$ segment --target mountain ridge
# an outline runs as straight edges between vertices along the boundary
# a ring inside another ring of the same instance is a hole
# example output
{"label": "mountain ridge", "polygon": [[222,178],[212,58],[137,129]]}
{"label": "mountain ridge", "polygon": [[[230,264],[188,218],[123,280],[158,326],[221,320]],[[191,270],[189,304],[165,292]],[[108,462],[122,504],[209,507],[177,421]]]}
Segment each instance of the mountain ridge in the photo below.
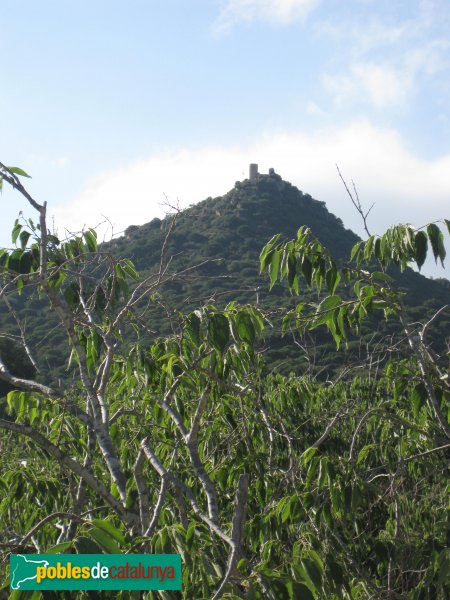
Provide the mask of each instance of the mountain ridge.
{"label": "mountain ridge", "polygon": [[[360,238],[343,224],[341,219],[327,210],[326,204],[303,192],[272,171],[269,175],[258,174],[254,178],[240,181],[224,195],[206,199],[180,212],[176,217],[175,226],[171,230],[172,216],[153,220],[141,226],[128,226],[124,235],[99,246],[103,250],[108,250],[117,256],[132,259],[143,277],[159,268],[162,247],[170,229],[170,234],[164,245],[171,272],[184,272],[183,276],[170,281],[161,291],[157,301],[151,303],[146,317],[154,336],[170,334],[180,313],[187,313],[206,303],[212,303],[221,307],[233,299],[242,304],[256,304],[267,313],[272,323],[262,344],[271,368],[298,371],[311,366],[311,357],[295,342],[281,339],[280,326],[282,309],[294,307],[299,301],[315,303],[319,297],[303,287],[300,291],[301,297],[292,297],[285,286],[276,284],[270,292],[267,277],[259,273],[259,255],[263,247],[273,235],[280,233],[288,238],[294,238],[300,225],[306,225],[339,262],[348,261],[353,246]],[[63,376],[67,347],[64,332],[59,328],[52,332],[51,343],[45,342],[52,316],[30,298],[23,298],[15,304],[16,311],[26,320],[32,346],[36,346],[51,380]],[[405,300],[411,321],[422,321],[431,317],[450,298],[450,283],[446,280],[432,280],[407,268],[403,274],[393,271],[398,285],[408,291]],[[356,337],[348,341],[348,351],[337,352],[325,331],[318,330],[313,343],[314,362],[320,369],[345,364],[361,352],[361,341]],[[19,337],[20,333],[6,312],[2,311],[0,325],[3,332]],[[394,323],[378,319],[375,328],[381,337],[398,333]],[[437,352],[445,350],[445,339],[435,327],[429,333]],[[439,324],[450,331],[449,318],[443,317]]]}
{"label": "mountain ridge", "polygon": [[[222,196],[210,197],[182,211],[179,215],[166,249],[167,256],[173,256],[172,265],[175,271],[190,268],[197,264],[201,265],[197,271],[198,279],[187,282],[181,281],[172,284],[164,298],[171,310],[185,312],[197,308],[200,303],[213,302],[223,306],[227,301],[236,300],[243,304],[256,303],[274,315],[280,307],[293,306],[305,298],[313,303],[318,298],[304,287],[299,298],[291,297],[285,286],[277,285],[270,291],[267,277],[259,274],[259,253],[273,235],[280,233],[287,238],[295,238],[300,225],[307,225],[323,245],[328,248],[336,260],[343,263],[349,260],[351,249],[360,238],[350,229],[346,229],[341,219],[329,211],[324,203],[303,192],[271,170],[269,175],[259,174],[254,178],[236,182],[235,186]],[[124,236],[111,242],[111,249],[115,254],[132,259],[144,275],[150,269],[159,265],[159,252],[168,229],[171,216],[164,219],[154,219],[145,225],[128,227]],[[432,280],[408,268],[402,273],[395,268],[389,271],[395,278],[398,286],[406,290],[405,300],[411,320],[419,320],[430,316],[450,298],[450,283],[446,280]],[[267,353],[272,363],[279,366],[284,361],[283,352],[289,354],[288,365],[298,362],[298,348],[289,347],[275,340],[275,330],[268,343],[276,347],[276,351]],[[337,354],[326,335],[318,331],[319,349],[325,361],[328,352],[332,363],[346,361],[345,352]],[[379,319],[380,335],[392,334],[395,328],[391,321],[387,323]],[[441,342],[438,348],[441,352],[445,348]],[[360,343],[354,339],[354,346]]]}
{"label": "mountain ridge", "polygon": [[[185,254],[203,244],[203,249],[200,253],[203,258],[220,259],[220,251],[226,250],[238,258],[257,257],[264,244],[275,234],[280,233],[288,238],[294,238],[300,225],[307,225],[323,245],[328,248],[333,256],[339,260],[348,260],[351,249],[361,238],[351,230],[346,228],[341,219],[327,210],[325,202],[314,199],[310,194],[306,194],[272,171],[269,175],[259,174],[254,178],[236,182],[235,186],[224,195],[206,199],[181,211],[168,250],[174,250],[177,255],[181,252]],[[148,268],[148,249],[152,253],[157,249],[154,242],[163,238],[170,216],[161,219],[156,218],[141,226],[131,226],[126,229],[124,236],[110,242],[112,250],[121,254],[126,250],[130,251],[127,257],[135,260],[138,268]],[[438,297],[446,289],[450,290],[450,282],[444,278],[432,279],[407,268],[403,274],[398,274],[398,279],[407,287],[412,281],[420,286],[419,295],[425,300],[423,285],[426,280]],[[248,239],[250,235],[257,248],[250,249]],[[149,239],[141,246],[143,235],[148,235]],[[250,229],[257,224],[258,230]],[[234,229],[239,236],[231,234]]]}

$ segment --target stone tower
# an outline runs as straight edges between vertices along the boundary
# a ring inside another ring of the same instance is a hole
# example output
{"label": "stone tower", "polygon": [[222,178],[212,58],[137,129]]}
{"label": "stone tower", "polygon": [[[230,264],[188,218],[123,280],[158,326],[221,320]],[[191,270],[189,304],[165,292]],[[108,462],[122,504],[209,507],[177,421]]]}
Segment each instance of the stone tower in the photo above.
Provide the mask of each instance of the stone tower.
{"label": "stone tower", "polygon": [[256,178],[258,174],[258,164],[252,163],[251,163],[249,167],[249,179],[251,180],[256,179]]}

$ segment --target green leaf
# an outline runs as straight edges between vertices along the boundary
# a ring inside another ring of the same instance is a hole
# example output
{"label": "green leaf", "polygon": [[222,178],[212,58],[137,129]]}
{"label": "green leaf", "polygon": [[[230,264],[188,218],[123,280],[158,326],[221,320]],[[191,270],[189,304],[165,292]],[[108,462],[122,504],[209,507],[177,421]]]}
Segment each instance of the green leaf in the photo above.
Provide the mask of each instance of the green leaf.
{"label": "green leaf", "polygon": [[251,345],[254,343],[256,336],[255,328],[253,324],[252,320],[249,314],[245,312],[241,312],[236,315],[235,320],[237,333],[240,339],[245,342]]}
{"label": "green leaf", "polygon": [[120,548],[115,539],[108,534],[105,530],[97,527],[93,527],[93,528],[89,530],[88,535],[100,546],[108,553],[114,554],[116,553],[120,553]]}
{"label": "green leaf", "polygon": [[81,537],[76,538],[74,542],[78,554],[92,554],[103,553],[102,548],[90,538],[83,536],[79,536]]}
{"label": "green leaf", "polygon": [[24,284],[23,279],[19,277],[16,282],[16,287],[18,291],[18,294],[21,295],[23,288]]}
{"label": "green leaf", "polygon": [[316,317],[313,324],[311,328],[314,328],[322,324],[327,323],[331,323],[333,320],[333,309],[334,309],[341,305],[342,301],[340,297],[336,295],[332,295],[327,297],[321,302],[316,311]]}
{"label": "green leaf", "polygon": [[209,339],[213,346],[223,353],[227,344],[229,340],[230,334],[228,319],[220,313],[215,314],[211,315],[208,325],[208,333]]}
{"label": "green leaf", "polygon": [[288,257],[288,263],[287,261],[288,271],[288,283],[290,290],[294,290],[298,295],[298,279],[296,271],[296,262],[297,264],[296,258],[292,252]]}
{"label": "green leaf", "polygon": [[121,544],[125,544],[125,538],[123,534],[119,529],[112,525],[111,521],[100,519],[93,519],[92,522],[97,528],[101,529],[116,540]]}
{"label": "green leaf", "polygon": [[334,266],[328,270],[326,274],[325,279],[327,286],[327,288],[330,294],[334,294],[341,278],[339,273],[335,267]]}
{"label": "green leaf", "polygon": [[374,236],[370,236],[372,237],[369,237],[364,246],[364,258],[367,265],[370,261],[374,244]]}
{"label": "green leaf", "polygon": [[22,176],[25,177],[30,178],[32,177],[28,174],[22,169],[18,167],[13,166],[9,166],[5,168],[10,172],[16,175]]}
{"label": "green leaf", "polygon": [[68,542],[63,542],[49,548],[45,550],[45,554],[57,554],[64,553],[67,549],[71,549],[74,544],[73,540]]}
{"label": "green leaf", "polygon": [[305,256],[304,256],[302,261],[301,268],[303,275],[308,286],[312,285],[311,284],[312,278],[312,264],[309,258]]}
{"label": "green leaf", "polygon": [[289,327],[291,322],[292,314],[293,313],[289,312],[283,317],[282,322],[282,335],[284,336]]}
{"label": "green leaf", "polygon": [[357,462],[357,464],[360,464],[366,457],[372,448],[374,448],[374,444],[367,444],[361,449],[358,455]]}
{"label": "green leaf", "polygon": [[287,583],[287,587],[289,594],[289,600],[315,600],[315,597],[313,593],[304,583],[300,582],[292,581]]}
{"label": "green leaf", "polygon": [[126,258],[123,262],[123,268],[124,270],[132,279],[137,280],[139,279],[139,274],[135,267],[135,266],[131,260],[127,259]]}
{"label": "green leaf", "polygon": [[439,240],[442,236],[442,233],[437,225],[432,223],[427,226],[427,231],[429,239],[431,244],[434,257],[436,262],[438,257],[440,256]]}
{"label": "green leaf", "polygon": [[425,261],[427,253],[428,243],[428,239],[426,233],[423,231],[418,231],[415,236],[414,240],[415,258],[417,264],[419,269],[420,270]]}
{"label": "green leaf", "polygon": [[29,232],[24,230],[24,231],[21,232],[19,237],[21,245],[21,248],[24,249],[26,248],[28,241],[31,236],[31,232],[30,234]]}
{"label": "green leaf", "polygon": [[119,281],[125,281],[126,279],[126,275],[124,270],[121,265],[117,263],[115,266],[115,272],[116,276]]}
{"label": "green leaf", "polygon": [[260,273],[262,273],[270,263],[274,249],[275,245],[281,237],[281,234],[277,234],[272,237],[262,250],[260,254]]}
{"label": "green leaf", "polygon": [[388,282],[393,282],[394,280],[392,277],[385,273],[381,272],[374,272],[371,274],[371,278],[374,279],[383,281]]}
{"label": "green leaf", "polygon": [[270,263],[269,271],[270,277],[270,289],[272,289],[277,280],[278,273],[281,259],[281,251],[277,249],[273,254]]}
{"label": "green leaf", "polygon": [[354,245],[351,251],[351,255],[350,260],[353,260],[359,251],[360,251],[362,244],[364,244],[365,243],[361,240]]}
{"label": "green leaf", "polygon": [[95,252],[97,249],[97,234],[95,230],[91,229],[90,229],[83,233],[84,240],[89,251],[90,252]]}
{"label": "green leaf", "polygon": [[201,321],[197,313],[194,312],[186,317],[185,327],[185,331],[187,335],[196,346],[200,345],[200,329]]}
{"label": "green leaf", "polygon": [[446,256],[446,252],[444,244],[444,237],[441,231],[438,238],[438,252],[442,267],[444,268],[444,261]]}
{"label": "green leaf", "polygon": [[287,497],[287,501],[284,506],[282,511],[281,512],[281,521],[283,525],[290,517],[291,513],[291,505],[289,499]]}
{"label": "green leaf", "polygon": [[345,339],[346,338],[346,334],[345,319],[347,311],[346,308],[348,307],[341,307],[339,310],[337,317],[337,324],[339,331],[340,335]]}
{"label": "green leaf", "polygon": [[319,555],[315,550],[311,549],[308,550],[308,555],[315,564],[320,572],[320,576],[322,577],[324,572],[324,565],[322,560]]}
{"label": "green leaf", "polygon": [[417,418],[419,414],[421,409],[426,403],[428,397],[425,386],[423,382],[419,382],[414,388],[412,392],[411,397],[413,408],[414,417]]}
{"label": "green leaf", "polygon": [[12,243],[15,243],[22,229],[22,225],[16,220],[11,235]]}
{"label": "green leaf", "polygon": [[381,245],[381,238],[377,236],[375,240],[374,249],[374,253],[376,258],[380,261],[382,260]]}
{"label": "green leaf", "polygon": [[311,591],[317,592],[321,589],[322,583],[322,575],[314,559],[309,558],[305,558],[301,560],[301,564],[303,568],[305,576],[305,583],[309,584],[308,587],[310,587]]}
{"label": "green leaf", "polygon": [[197,526],[198,526],[197,523],[193,522],[195,523],[190,523],[186,532],[186,547],[189,551],[192,547]]}
{"label": "green leaf", "polygon": [[302,465],[305,467],[314,455],[317,453],[318,449],[315,447],[310,447],[303,452],[300,458],[301,460]]}

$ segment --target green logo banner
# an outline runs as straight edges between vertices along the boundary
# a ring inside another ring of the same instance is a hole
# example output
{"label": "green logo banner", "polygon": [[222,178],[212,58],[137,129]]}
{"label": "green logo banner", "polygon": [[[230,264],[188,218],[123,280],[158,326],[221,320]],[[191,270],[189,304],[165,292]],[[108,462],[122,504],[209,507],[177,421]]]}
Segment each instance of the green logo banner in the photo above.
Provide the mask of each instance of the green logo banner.
{"label": "green logo banner", "polygon": [[10,589],[15,590],[181,590],[181,556],[176,554],[23,554],[10,554]]}

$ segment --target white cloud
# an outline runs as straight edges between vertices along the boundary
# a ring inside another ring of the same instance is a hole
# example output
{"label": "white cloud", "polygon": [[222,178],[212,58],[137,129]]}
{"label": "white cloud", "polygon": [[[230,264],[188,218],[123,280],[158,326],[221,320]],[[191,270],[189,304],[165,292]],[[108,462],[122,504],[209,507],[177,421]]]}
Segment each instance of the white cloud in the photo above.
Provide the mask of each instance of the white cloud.
{"label": "white cloud", "polygon": [[246,178],[249,162],[258,162],[262,173],[273,167],[284,178],[319,200],[325,201],[330,211],[342,218],[346,226],[362,233],[361,225],[336,172],[336,162],[346,179],[355,181],[363,204],[367,207],[375,202],[370,221],[372,232],[381,232],[395,222],[409,222],[419,226],[437,218],[448,217],[448,199],[450,195],[450,154],[431,161],[420,158],[409,151],[399,133],[394,130],[378,128],[366,120],[356,120],[344,127],[324,130],[310,135],[296,132],[265,136],[250,144],[234,147],[208,147],[192,150],[187,149],[155,155],[120,170],[105,173],[89,184],[84,191],[67,205],[58,207],[53,211],[57,223],[73,230],[98,223],[104,214],[112,221],[116,234],[132,224],[141,224],[165,213],[164,194],[175,204],[179,199],[181,208],[210,196],[222,195],[232,188],[235,181]]}
{"label": "white cloud", "polygon": [[365,99],[373,108],[382,109],[400,106],[408,103],[419,85],[419,81],[422,76],[432,77],[438,72],[448,68],[449,64],[446,52],[450,46],[448,41],[434,40],[420,47],[412,47],[400,57],[383,62],[376,62],[368,60],[350,63],[346,74],[331,75],[327,73],[322,75],[322,83],[325,89],[332,97],[338,106],[353,104]]}
{"label": "white cloud", "polygon": [[415,25],[409,22],[398,23],[393,25],[386,22],[377,15],[369,16],[365,15],[364,23],[357,19],[347,20],[336,19],[318,21],[315,25],[315,29],[320,36],[329,40],[340,42],[344,42],[352,55],[357,57],[379,48],[388,47],[398,44],[410,36]]}
{"label": "white cloud", "polygon": [[407,69],[414,75],[422,72],[429,76],[433,76],[439,72],[449,68],[450,64],[449,60],[448,51],[450,47],[450,43],[448,40],[436,39],[421,47],[411,48],[405,57],[404,63]]}
{"label": "white cloud", "polygon": [[391,66],[371,63],[358,63],[351,66],[349,75],[337,75],[323,74],[322,80],[325,90],[331,95],[338,106],[351,103],[353,104],[364,99],[377,109],[382,109],[403,104],[410,94],[413,84],[413,74],[411,69],[403,70],[397,70]]}
{"label": "white cloud", "polygon": [[214,30],[218,33],[223,33],[228,31],[238,22],[264,21],[273,24],[286,25],[296,21],[305,19],[318,5],[321,0],[227,0],[220,12],[219,16],[214,25]]}
{"label": "white cloud", "polygon": [[410,0],[408,10],[404,10],[401,6],[393,6],[392,10],[385,11],[375,2],[367,2],[367,8],[361,12],[357,10],[358,1],[354,11],[349,11],[346,16],[342,18],[342,14],[324,17],[315,23],[315,30],[321,37],[343,43],[346,51],[355,59],[374,51],[395,50],[402,56],[417,47],[426,47],[430,42],[447,43],[448,39],[447,31],[450,24],[450,7],[447,0],[430,1],[426,0]]}
{"label": "white cloud", "polygon": [[341,49],[333,61],[333,72],[329,66],[327,72],[322,75],[322,82],[325,89],[332,97],[337,105],[349,107],[365,102],[368,108],[384,109],[412,103],[415,93],[436,82],[436,75],[450,68],[449,52],[450,44],[447,33],[450,15],[446,2],[423,0],[412,3],[412,15],[405,19],[399,14],[394,19],[395,9],[392,14],[381,16],[375,12],[366,11],[344,20],[336,19],[318,22],[315,28],[320,36],[338,43]]}

